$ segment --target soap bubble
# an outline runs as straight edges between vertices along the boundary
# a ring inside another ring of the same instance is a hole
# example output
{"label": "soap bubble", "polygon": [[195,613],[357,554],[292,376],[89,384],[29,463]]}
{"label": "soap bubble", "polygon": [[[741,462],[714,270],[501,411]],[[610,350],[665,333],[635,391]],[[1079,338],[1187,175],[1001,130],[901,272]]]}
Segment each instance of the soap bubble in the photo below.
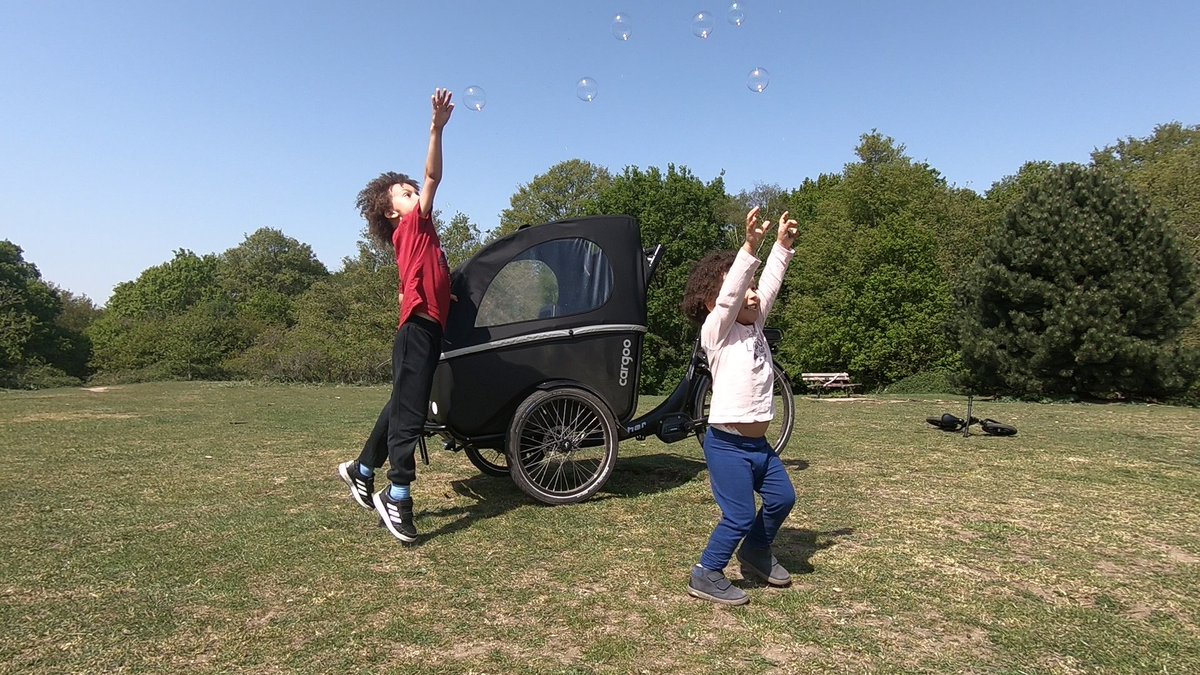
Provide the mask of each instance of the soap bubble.
{"label": "soap bubble", "polygon": [[692,31],[695,36],[702,39],[707,39],[712,33],[714,26],[713,18],[711,12],[705,11],[701,11],[694,16],[692,22]]}
{"label": "soap bubble", "polygon": [[463,98],[463,101],[467,108],[476,111],[481,111],[486,105],[486,93],[484,89],[476,85],[473,85],[466,88]]}
{"label": "soap bubble", "polygon": [[736,27],[741,27],[745,20],[744,7],[743,3],[734,1],[729,7],[728,12],[728,19],[729,23]]}
{"label": "soap bubble", "polygon": [[579,99],[586,102],[592,102],[597,96],[597,85],[595,80],[589,77],[584,77],[578,80],[576,94]]}
{"label": "soap bubble", "polygon": [[623,41],[628,41],[631,36],[631,21],[628,14],[622,12],[615,15],[611,28],[612,34],[616,39]]}
{"label": "soap bubble", "polygon": [[749,74],[747,81],[747,86],[752,92],[761,93],[766,89],[769,84],[770,79],[769,74],[766,70],[760,67],[755,67]]}

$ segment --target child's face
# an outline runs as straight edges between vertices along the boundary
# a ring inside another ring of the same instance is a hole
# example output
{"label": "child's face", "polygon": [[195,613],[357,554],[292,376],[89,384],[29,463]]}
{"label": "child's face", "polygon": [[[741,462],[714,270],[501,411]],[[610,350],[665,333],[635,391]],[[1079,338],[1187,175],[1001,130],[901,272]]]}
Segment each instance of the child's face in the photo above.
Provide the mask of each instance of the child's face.
{"label": "child's face", "polygon": [[410,214],[413,210],[417,208],[419,201],[419,191],[413,185],[405,183],[398,183],[391,186],[389,193],[391,198],[392,210],[396,215],[397,218],[402,218]]}
{"label": "child's face", "polygon": [[736,321],[740,324],[747,325],[753,325],[759,317],[759,299],[756,289],[756,285],[752,285],[751,287],[747,288],[743,304],[738,313]]}
{"label": "child's face", "polygon": [[[746,291],[742,306],[738,311],[736,320],[738,324],[749,325],[753,325],[757,320],[759,316],[759,298],[756,284],[752,284]],[[708,310],[711,312],[715,307],[715,299],[707,303]]]}

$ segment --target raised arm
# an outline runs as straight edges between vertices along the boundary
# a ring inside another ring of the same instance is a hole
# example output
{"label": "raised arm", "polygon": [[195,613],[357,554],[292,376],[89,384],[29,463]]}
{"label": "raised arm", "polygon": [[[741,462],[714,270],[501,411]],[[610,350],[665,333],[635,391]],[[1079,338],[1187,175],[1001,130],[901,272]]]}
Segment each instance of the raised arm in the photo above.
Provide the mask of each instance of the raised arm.
{"label": "raised arm", "polygon": [[746,237],[743,246],[741,247],[743,251],[757,258],[757,251],[761,243],[765,236],[767,225],[766,221],[759,222],[760,207],[756,206],[749,211],[746,216]]}
{"label": "raised arm", "polygon": [[432,98],[433,110],[429,145],[425,170],[425,178],[419,198],[420,215],[427,218],[432,213],[434,198],[442,176],[442,131],[449,120],[453,111],[452,95],[450,91],[438,88]]}
{"label": "raised arm", "polygon": [[766,224],[758,221],[759,208],[755,207],[746,215],[746,238],[730,269],[726,274],[713,307],[701,330],[702,344],[707,348],[713,348],[725,339],[736,320],[745,299],[746,290],[753,281],[759,262],[755,254],[765,235]]}
{"label": "raised arm", "polygon": [[779,226],[775,244],[772,248],[761,276],[758,289],[760,312],[759,320],[764,323],[773,306],[783,282],[786,270],[794,253],[793,247],[797,232],[797,222],[789,217],[789,213],[785,211],[779,219]]}

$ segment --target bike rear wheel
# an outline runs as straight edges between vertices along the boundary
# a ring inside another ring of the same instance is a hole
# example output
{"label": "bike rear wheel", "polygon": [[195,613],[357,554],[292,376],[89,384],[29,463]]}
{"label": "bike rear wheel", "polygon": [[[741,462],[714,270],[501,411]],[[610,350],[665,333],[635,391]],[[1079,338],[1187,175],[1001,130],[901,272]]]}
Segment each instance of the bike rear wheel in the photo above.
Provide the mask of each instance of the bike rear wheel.
{"label": "bike rear wheel", "polygon": [[[773,398],[775,414],[766,434],[767,440],[777,453],[781,454],[787,445],[793,432],[795,423],[795,396],[789,380],[786,374],[778,365],[773,363]],[[711,379],[705,377],[698,387],[693,410],[697,411],[697,417],[705,423],[698,425],[695,435],[698,441],[702,446],[707,427],[706,421],[708,417],[711,399]]]}
{"label": "bike rear wheel", "polygon": [[484,474],[497,477],[510,476],[510,470],[507,456],[502,450],[490,449],[480,449],[473,446],[467,446],[463,450],[469,461]]}

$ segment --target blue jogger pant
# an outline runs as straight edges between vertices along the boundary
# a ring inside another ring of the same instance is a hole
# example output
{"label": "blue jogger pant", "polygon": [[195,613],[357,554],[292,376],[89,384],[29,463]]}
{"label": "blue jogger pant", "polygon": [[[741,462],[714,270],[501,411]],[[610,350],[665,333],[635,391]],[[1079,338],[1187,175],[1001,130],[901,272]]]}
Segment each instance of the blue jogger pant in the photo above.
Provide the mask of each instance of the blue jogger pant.
{"label": "blue jogger pant", "polygon": [[[712,534],[699,563],[706,569],[720,571],[726,566],[738,544],[744,540],[748,548],[767,548],[772,544],[782,524],[794,506],[796,494],[783,462],[764,438],[747,438],[709,427],[704,442],[704,452],[708,467],[713,495],[723,515]],[[756,509],[755,492],[762,496],[762,508]]]}

